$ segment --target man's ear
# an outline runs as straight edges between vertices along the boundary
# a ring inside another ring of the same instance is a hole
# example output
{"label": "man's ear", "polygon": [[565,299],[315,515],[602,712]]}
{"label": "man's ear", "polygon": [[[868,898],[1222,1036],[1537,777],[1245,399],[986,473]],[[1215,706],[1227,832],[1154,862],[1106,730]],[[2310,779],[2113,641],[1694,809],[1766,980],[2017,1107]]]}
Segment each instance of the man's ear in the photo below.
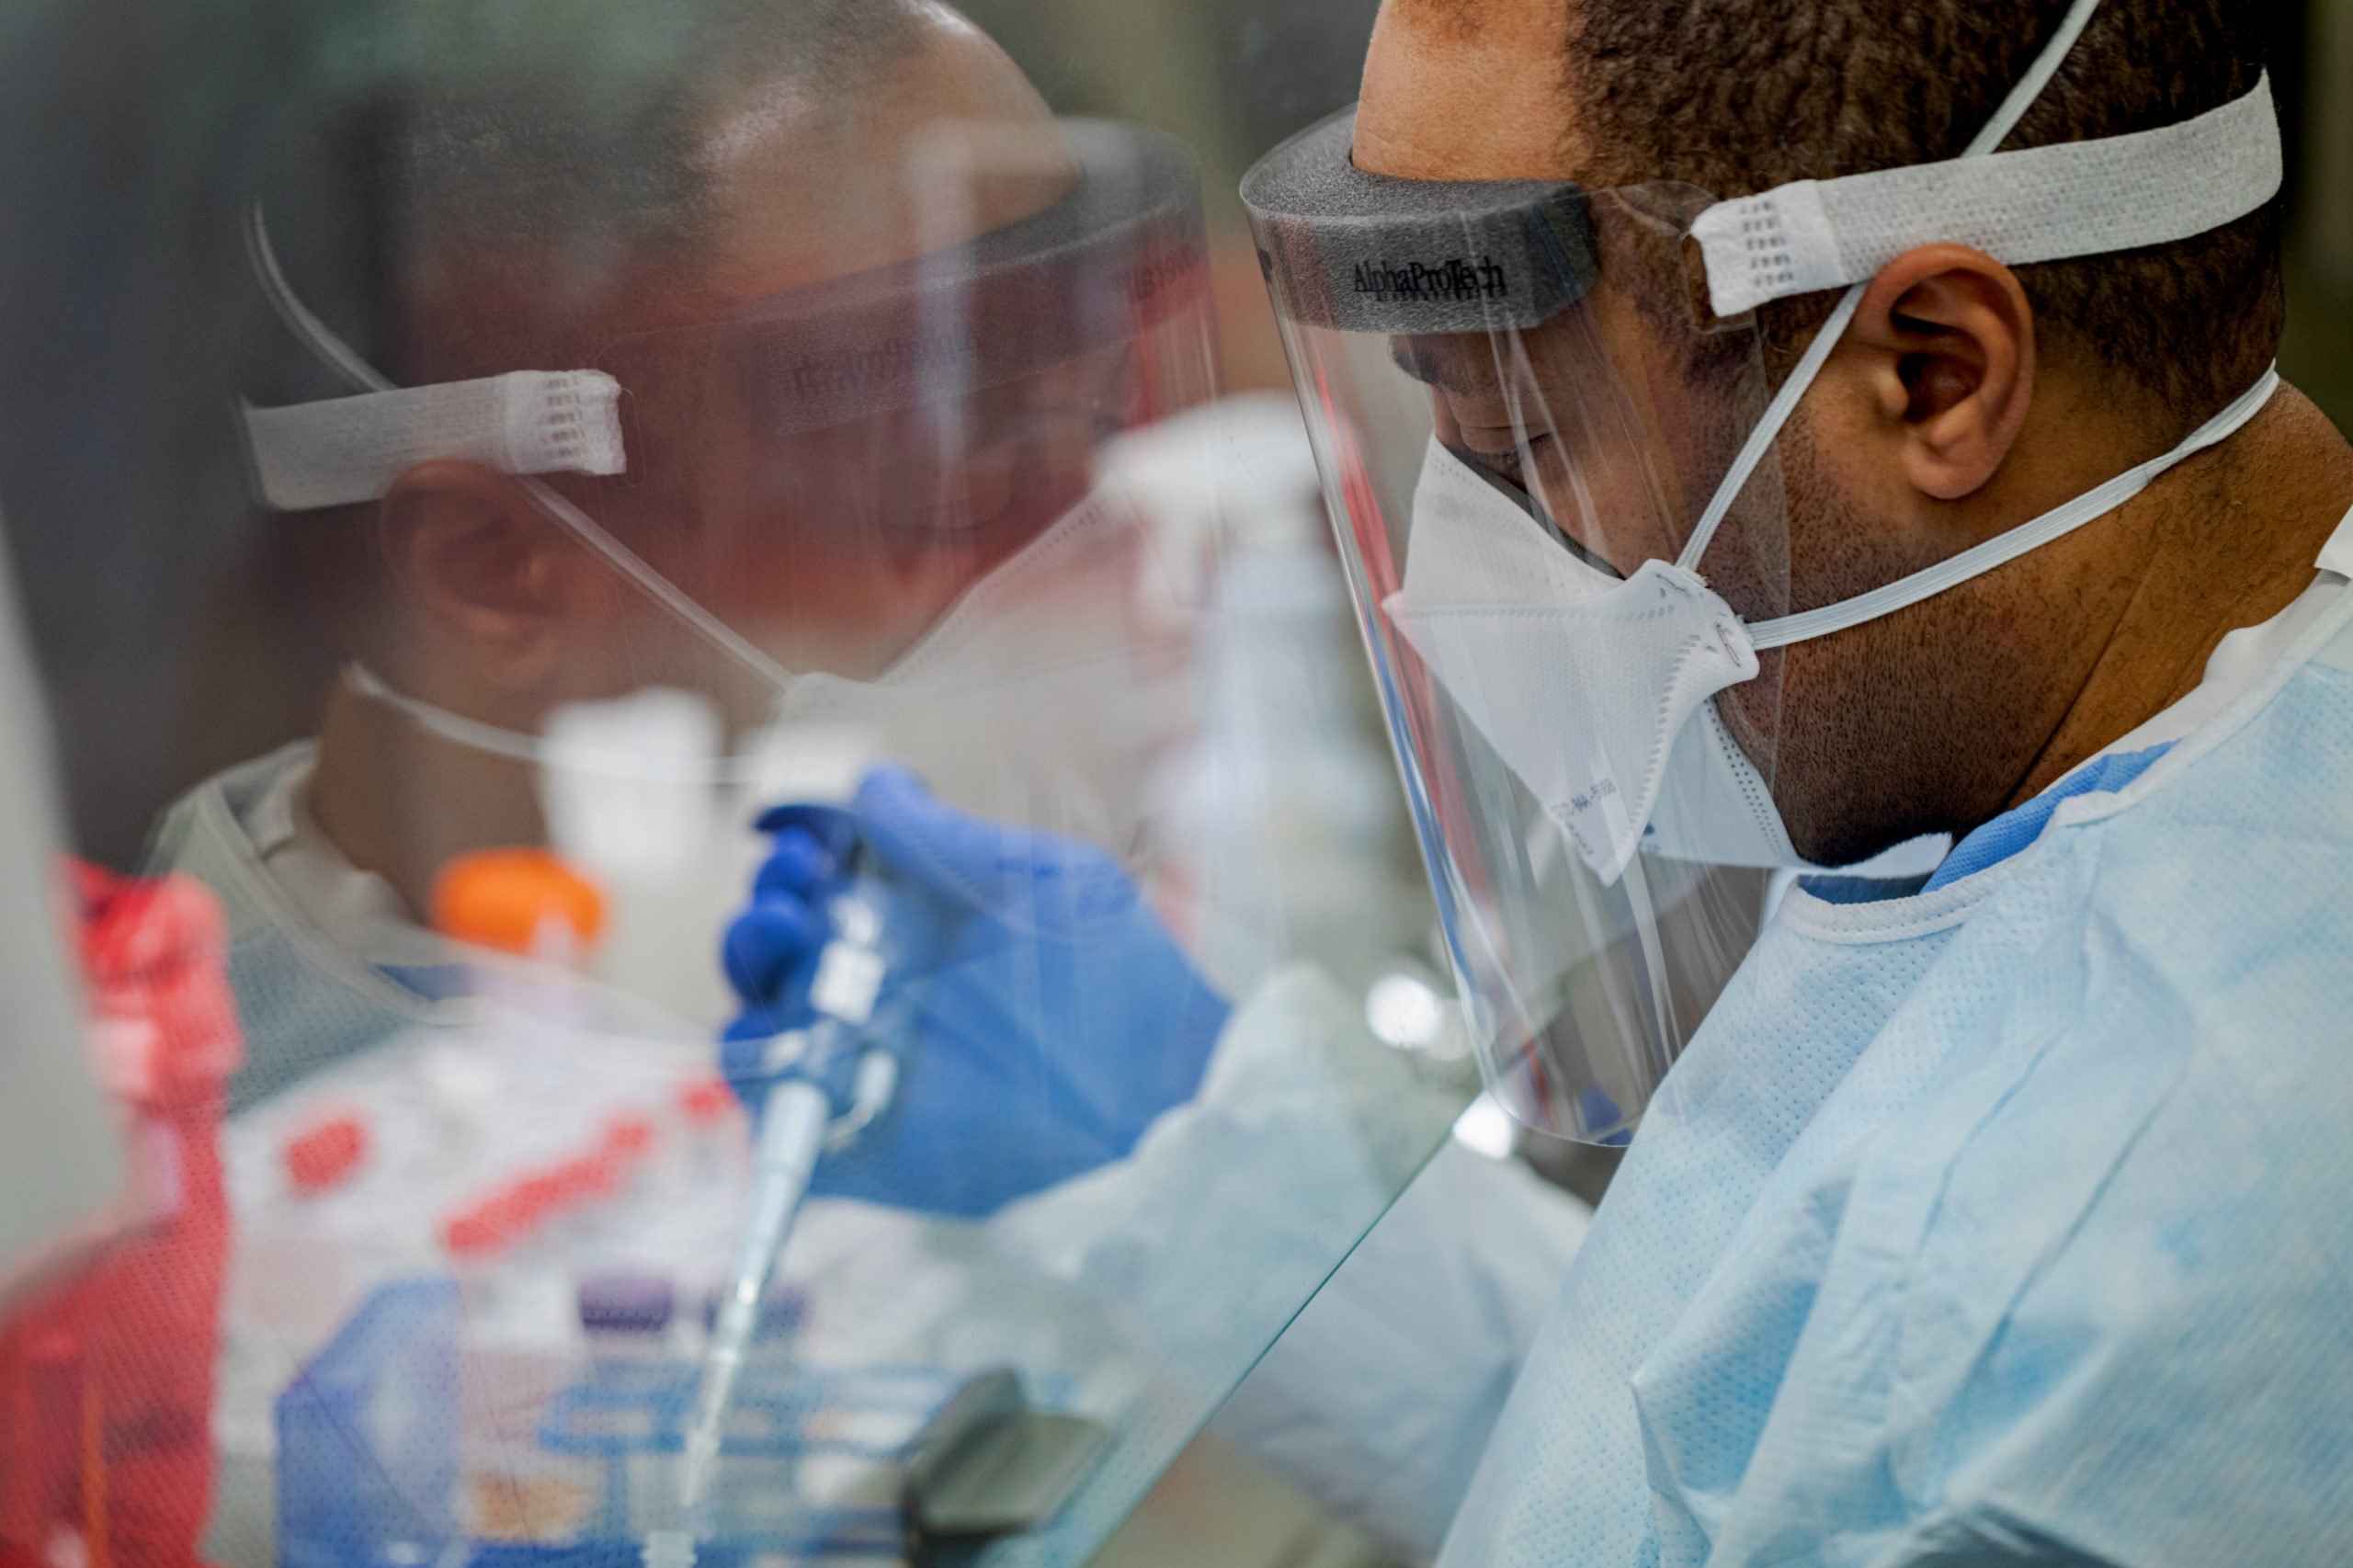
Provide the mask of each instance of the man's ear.
{"label": "man's ear", "polygon": [[540,689],[557,672],[564,582],[563,542],[555,528],[509,477],[475,462],[432,460],[401,473],[379,505],[379,527],[389,570],[422,635],[454,648],[475,678],[509,694]]}
{"label": "man's ear", "polygon": [[1901,426],[1903,477],[1918,492],[1941,501],[1960,500],[1975,493],[1994,477],[2017,439],[2031,402],[2035,372],[2032,307],[2012,269],[1968,246],[1940,243],[1908,251],[1881,269],[1868,287],[1842,347],[1871,356],[1866,374],[1883,417]]}

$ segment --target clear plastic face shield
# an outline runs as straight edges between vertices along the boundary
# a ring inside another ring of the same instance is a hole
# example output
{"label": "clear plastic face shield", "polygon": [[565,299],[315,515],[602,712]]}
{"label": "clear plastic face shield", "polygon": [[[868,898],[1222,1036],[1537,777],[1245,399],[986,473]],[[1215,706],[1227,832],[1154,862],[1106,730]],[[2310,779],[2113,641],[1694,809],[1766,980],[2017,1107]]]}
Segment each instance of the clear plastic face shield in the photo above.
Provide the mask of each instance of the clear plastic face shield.
{"label": "clear plastic face shield", "polygon": [[[1585,639],[1688,633],[1628,594],[1645,562],[1675,560],[1768,395],[1752,324],[1715,322],[1681,264],[1682,234],[1706,199],[1672,186],[1597,193],[1559,187],[1431,187],[1361,175],[1346,162],[1353,117],[1341,117],[1270,156],[1245,188],[1314,430],[1353,585],[1442,912],[1444,936],[1492,1089],[1529,1125],[1592,1142],[1621,1138],[1754,935],[1763,879],[1718,868],[1774,863],[1762,824],[1754,857],[1711,848],[1699,836],[1769,782],[1776,717],[1771,679],[1754,681],[1729,715],[1711,700],[1728,680],[1764,673],[1710,637],[1690,642],[1694,677],[1678,712],[1631,713]],[[1717,595],[1764,619],[1787,607],[1786,528],[1777,487],[1761,487],[1707,546],[1701,573]],[[1291,216],[1324,199],[1357,206],[1386,198],[1396,220],[1351,225]],[[1288,185],[1285,168],[1309,182],[1345,181],[1347,194]],[[1727,720],[1750,735],[1754,755],[1733,741]]]}
{"label": "clear plastic face shield", "polygon": [[[1584,1141],[1622,1141],[1758,928],[1763,869],[1814,869],[1792,843],[1773,792],[1785,729],[1781,648],[1902,608],[2111,509],[2164,466],[2238,427],[2269,393],[2270,378],[2177,449],[1986,546],[1831,605],[1794,604],[1784,425],[1879,267],[1918,244],[1961,238],[2012,263],[2120,249],[2200,232],[2259,206],[2278,186],[2278,138],[2267,87],[2188,124],[2100,143],[1991,155],[2070,47],[2092,6],[2085,0],[1968,156],[1951,163],[1807,184],[1730,203],[1669,184],[1593,191],[1569,183],[1425,181],[1370,175],[1352,163],[1353,110],[1299,135],[1254,167],[1243,186],[1435,891],[1466,1019],[1491,1091],[1529,1126]],[[1776,386],[1767,374],[1754,311],[1768,301],[1844,285],[1847,294],[1795,371]],[[1934,865],[1904,848],[1859,870],[1906,875]]]}

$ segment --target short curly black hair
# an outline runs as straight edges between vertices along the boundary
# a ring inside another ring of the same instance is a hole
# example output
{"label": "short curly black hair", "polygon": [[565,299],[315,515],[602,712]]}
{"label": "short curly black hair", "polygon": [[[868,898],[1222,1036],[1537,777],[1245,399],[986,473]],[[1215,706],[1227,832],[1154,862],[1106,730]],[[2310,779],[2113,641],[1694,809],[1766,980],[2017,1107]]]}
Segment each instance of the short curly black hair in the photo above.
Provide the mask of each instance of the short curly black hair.
{"label": "short curly black hair", "polygon": [[[1982,127],[2062,23],[2070,0],[1569,0],[1566,68],[1589,180],[1598,185],[1672,178],[1730,199],[1784,183],[1955,157]],[[2275,356],[2283,324],[2280,201],[2278,198],[2242,220],[2180,243],[2018,268],[2046,345],[2087,355],[2126,396],[2152,401],[2188,428],[2252,383]],[[2177,123],[2251,91],[2264,67],[2261,10],[2245,0],[2104,0],[2052,82],[2004,145],[2015,148],[2111,136]],[[1831,295],[1778,302],[1760,312],[1775,375],[1782,374],[1831,308]]]}

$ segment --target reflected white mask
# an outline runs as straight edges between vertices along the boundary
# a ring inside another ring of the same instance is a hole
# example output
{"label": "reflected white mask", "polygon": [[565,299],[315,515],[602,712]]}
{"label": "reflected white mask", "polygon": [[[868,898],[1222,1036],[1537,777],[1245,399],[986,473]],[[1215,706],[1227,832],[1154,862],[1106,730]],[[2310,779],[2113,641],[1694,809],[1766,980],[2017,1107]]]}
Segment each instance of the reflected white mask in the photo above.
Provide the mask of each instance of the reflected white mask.
{"label": "reflected white mask", "polygon": [[539,736],[487,725],[393,690],[362,668],[347,672],[352,687],[449,741],[532,765],[554,850],[613,893],[613,919],[595,968],[605,980],[693,1020],[723,1017],[728,996],[710,943],[679,933],[716,932],[741,902],[760,843],[744,829],[759,806],[784,799],[846,799],[867,765],[888,758],[917,770],[942,799],[965,810],[1086,837],[1121,853],[1136,845],[1152,802],[1151,776],[1189,722],[1188,632],[1148,525],[1109,483],[966,592],[919,642],[870,682],[816,673],[791,677],[772,724],[741,751],[725,753],[717,711],[699,694],[654,688],[557,709]]}
{"label": "reflected white mask", "polygon": [[966,591],[924,637],[872,681],[817,673],[798,677],[780,699],[770,745],[784,754],[809,730],[861,734],[875,758],[887,757],[916,771],[941,799],[965,811],[1081,836],[1124,853],[1138,836],[1154,772],[1189,724],[1189,620],[1152,528],[1118,483],[1107,481],[1064,517]]}
{"label": "reflected white mask", "polygon": [[941,799],[967,811],[1086,837],[1120,851],[1136,838],[1152,774],[1189,722],[1189,622],[1148,524],[1116,483],[1104,483],[1040,536],[970,587],[915,644],[870,681],[817,672],[788,677],[771,725],[739,754],[722,754],[718,719],[700,697],[656,689],[559,708],[541,736],[490,726],[399,692],[360,667],[347,673],[353,687],[449,741],[536,765],[557,849],[590,866],[647,875],[693,862],[705,824],[667,819],[711,808],[747,818],[755,805],[777,799],[846,794],[866,765],[888,758],[917,771]]}

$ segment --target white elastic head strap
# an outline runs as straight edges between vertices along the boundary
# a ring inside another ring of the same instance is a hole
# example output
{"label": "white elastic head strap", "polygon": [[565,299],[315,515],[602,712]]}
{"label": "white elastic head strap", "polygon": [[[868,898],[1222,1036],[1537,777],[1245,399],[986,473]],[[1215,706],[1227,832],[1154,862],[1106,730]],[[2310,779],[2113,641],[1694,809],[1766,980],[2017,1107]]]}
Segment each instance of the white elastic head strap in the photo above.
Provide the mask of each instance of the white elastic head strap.
{"label": "white elastic head strap", "polygon": [[1773,300],[1864,281],[1913,247],[1941,241],[1972,245],[2009,265],[2024,265],[2165,244],[2218,228],[2252,211],[2276,193],[2282,180],[2282,154],[2276,109],[2266,74],[2248,93],[2216,109],[2174,125],[2135,133],[1865,173],[1827,181],[1803,180],[1710,208],[1696,220],[1691,233],[1703,251],[1714,313],[1729,318]]}
{"label": "white elastic head strap", "polygon": [[[278,408],[244,410],[258,483],[267,503],[289,510],[377,499],[403,469],[434,458],[468,458],[513,475],[544,513],[614,565],[632,585],[761,681],[782,691],[795,676],[721,620],[536,475],[553,472],[619,473],[626,470],[617,411],[618,384],[599,371],[522,372],[486,380],[403,389],[376,369],[294,295],[271,246],[259,203],[246,211],[246,240],[256,276],[278,317],[315,357],[358,390],[360,395]],[[278,495],[321,498],[289,502]]]}
{"label": "white elastic head strap", "polygon": [[[2044,50],[1959,159],[1819,181],[1803,181],[1709,208],[1695,222],[1718,314],[1736,314],[1768,301],[1846,284],[1851,285],[1753,430],[1677,561],[1694,572],[1716,531],[1850,323],[1871,275],[1908,249],[1942,240],[1972,244],[2006,264],[2020,265],[2168,243],[2209,231],[2256,210],[2278,192],[2283,174],[2276,114],[2266,75],[2241,99],[2177,125],[2146,132],[1999,153],[1995,151],[2055,74],[2097,8],[2097,0],[2076,0]],[[2187,442],[2159,466],[2194,450]]]}

